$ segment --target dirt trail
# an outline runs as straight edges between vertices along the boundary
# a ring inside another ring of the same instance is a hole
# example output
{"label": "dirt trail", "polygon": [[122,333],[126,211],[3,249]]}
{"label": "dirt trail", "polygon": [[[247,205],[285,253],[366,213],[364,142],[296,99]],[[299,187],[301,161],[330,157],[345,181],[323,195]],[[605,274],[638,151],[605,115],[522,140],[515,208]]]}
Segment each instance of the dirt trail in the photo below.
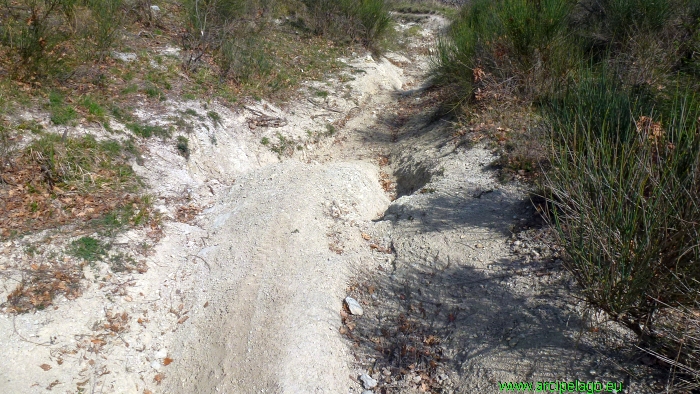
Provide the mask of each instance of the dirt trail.
{"label": "dirt trail", "polygon": [[[374,392],[498,392],[497,381],[567,378],[621,380],[620,357],[601,353],[597,336],[578,337],[586,326],[567,292],[568,280],[560,271],[554,252],[527,235],[513,236],[511,230],[532,219],[532,208],[518,185],[500,186],[490,165],[495,157],[483,144],[469,149],[453,142],[442,121],[434,121],[429,110],[435,102],[431,92],[422,90],[432,40],[446,21],[438,16],[421,16],[419,35],[403,54],[390,53],[377,61],[368,55],[345,59],[349,71],[324,83],[309,83],[306,89],[328,91],[326,98],[311,95],[282,109],[264,101],[248,103],[235,112],[216,103],[170,101],[164,114],[140,113],[141,118],[166,122],[167,117],[190,109],[200,114],[216,110],[221,121],[203,120],[190,137],[192,155],[188,162],[157,141],[149,142],[145,163],[135,169],[148,180],[165,220],[163,236],[145,261],[150,270],[142,274],[111,274],[105,264],[85,268],[88,285],[82,298],[56,301],[55,308],[28,315],[0,316],[0,391],[24,393],[62,392],[147,393],[359,393],[366,389],[357,379],[364,372],[378,381]],[[365,315],[358,318],[341,314],[347,290],[365,306]],[[134,246],[145,239],[144,230],[131,230],[115,242]],[[58,235],[47,231],[21,242],[49,242]],[[192,220],[178,219],[181,208],[203,211]],[[11,279],[3,279],[3,298],[13,289]],[[626,380],[634,392],[644,392],[634,381]],[[0,263],[21,257],[7,254]],[[124,319],[115,328],[116,312]],[[417,23],[399,24],[405,30]]]}
{"label": "dirt trail", "polygon": [[[207,245],[200,253],[211,269],[201,275],[197,287],[207,288],[197,295],[196,305],[208,304],[208,309],[193,317],[190,325],[179,331],[170,347],[174,358],[180,360],[179,380],[169,379],[166,391],[181,392],[354,392],[361,389],[352,377],[357,375],[349,361],[352,357],[338,330],[342,323],[340,315],[348,281],[359,272],[375,265],[378,258],[362,236],[390,205],[389,193],[381,187],[378,160],[390,141],[389,130],[378,131],[379,138],[369,136],[367,130],[385,127],[380,120],[398,92],[419,82],[427,65],[424,58],[419,66],[409,70],[396,66],[411,61],[399,55],[391,54],[377,61],[368,56],[348,61],[354,68],[365,70],[350,85],[354,95],[342,98],[337,89],[343,89],[342,85],[330,85],[332,99],[293,106],[285,110],[271,109],[290,123],[280,132],[288,139],[303,139],[301,132],[320,110],[326,116],[342,113],[344,126],[335,137],[321,140],[296,158],[250,171],[236,179],[235,184],[200,219],[209,234]],[[441,21],[436,18],[432,22],[436,27]]]}

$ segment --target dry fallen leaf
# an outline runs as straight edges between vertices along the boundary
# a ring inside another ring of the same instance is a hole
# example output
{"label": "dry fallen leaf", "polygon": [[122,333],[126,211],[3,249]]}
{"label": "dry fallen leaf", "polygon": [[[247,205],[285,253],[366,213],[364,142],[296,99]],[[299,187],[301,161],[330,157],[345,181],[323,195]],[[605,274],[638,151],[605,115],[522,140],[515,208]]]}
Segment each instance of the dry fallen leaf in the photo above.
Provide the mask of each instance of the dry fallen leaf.
{"label": "dry fallen leaf", "polygon": [[160,373],[154,376],[154,382],[158,383],[156,384],[161,384],[165,376],[161,373]]}
{"label": "dry fallen leaf", "polygon": [[366,240],[370,240],[371,238],[372,237],[368,234],[364,233],[362,233],[362,238]]}
{"label": "dry fallen leaf", "polygon": [[177,323],[180,324],[182,324],[189,319],[189,316],[185,316],[181,318],[180,318]]}
{"label": "dry fallen leaf", "polygon": [[166,357],[163,361],[163,365],[166,366],[172,363],[174,360],[168,357]]}
{"label": "dry fallen leaf", "polygon": [[41,366],[40,364],[40,368],[44,370],[45,371],[47,371],[51,369],[52,367],[50,365],[46,364],[42,364]]}

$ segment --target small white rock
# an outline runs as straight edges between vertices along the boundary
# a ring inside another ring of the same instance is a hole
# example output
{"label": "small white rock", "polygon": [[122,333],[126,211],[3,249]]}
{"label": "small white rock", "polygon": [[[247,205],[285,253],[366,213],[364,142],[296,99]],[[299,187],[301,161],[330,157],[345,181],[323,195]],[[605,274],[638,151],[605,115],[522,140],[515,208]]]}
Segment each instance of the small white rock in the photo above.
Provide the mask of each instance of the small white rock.
{"label": "small white rock", "polygon": [[113,58],[125,62],[131,62],[136,60],[138,56],[134,53],[125,53],[114,51],[111,54]]}
{"label": "small white rock", "polygon": [[371,389],[377,386],[377,380],[374,379],[367,374],[365,373],[360,376],[360,380],[361,380],[365,389]]}
{"label": "small white rock", "polygon": [[163,359],[167,357],[168,353],[166,348],[163,348],[156,352],[154,356],[157,359]]}
{"label": "small white rock", "polygon": [[351,314],[360,316],[363,315],[363,309],[359,303],[358,301],[353,298],[349,296],[345,298],[345,302]]}

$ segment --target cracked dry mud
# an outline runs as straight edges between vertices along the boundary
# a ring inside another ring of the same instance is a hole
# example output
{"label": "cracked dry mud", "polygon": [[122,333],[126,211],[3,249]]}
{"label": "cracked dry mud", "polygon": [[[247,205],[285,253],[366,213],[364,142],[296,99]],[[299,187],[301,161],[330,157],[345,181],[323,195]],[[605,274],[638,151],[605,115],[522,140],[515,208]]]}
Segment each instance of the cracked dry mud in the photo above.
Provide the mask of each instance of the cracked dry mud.
{"label": "cracked dry mud", "polygon": [[[76,300],[58,300],[53,307],[35,313],[0,317],[0,391],[23,393],[63,392],[120,393],[361,393],[364,389],[358,377],[366,373],[378,382],[373,392],[498,392],[497,381],[569,379],[623,381],[629,393],[647,392],[648,373],[629,363],[629,354],[610,349],[621,348],[628,335],[594,319],[582,320],[582,306],[570,294],[571,282],[536,230],[515,235],[510,230],[533,218],[532,206],[520,185],[499,185],[490,165],[496,158],[484,144],[469,148],[453,143],[445,122],[432,120],[433,92],[421,88],[428,66],[428,49],[445,21],[438,16],[424,16],[421,37],[402,54],[390,53],[378,60],[365,56],[344,60],[358,71],[350,82],[309,83],[309,87],[330,90],[326,100],[299,100],[283,109],[262,101],[234,111],[217,104],[170,100],[164,114],[139,113],[142,119],[159,119],[188,107],[202,113],[214,109],[221,115],[221,123],[195,128],[189,162],[155,140],[148,143],[149,153],[137,171],[149,181],[158,208],[166,217],[163,236],[146,258],[147,273],[107,274],[106,267],[87,268],[85,293]],[[11,267],[23,242],[58,239],[56,232],[46,231],[26,239],[6,242],[1,264]],[[295,154],[278,156],[260,143],[262,138],[277,142],[282,134]],[[341,303],[348,294],[362,302],[364,316],[348,316]],[[202,212],[189,221],[175,220],[183,201]],[[142,229],[122,234],[116,243],[134,245],[145,239]],[[13,289],[11,280],[3,277],[3,298]],[[284,119],[267,128],[254,119]],[[330,122],[338,132],[318,138]],[[117,330],[109,323],[117,316],[124,320]]]}

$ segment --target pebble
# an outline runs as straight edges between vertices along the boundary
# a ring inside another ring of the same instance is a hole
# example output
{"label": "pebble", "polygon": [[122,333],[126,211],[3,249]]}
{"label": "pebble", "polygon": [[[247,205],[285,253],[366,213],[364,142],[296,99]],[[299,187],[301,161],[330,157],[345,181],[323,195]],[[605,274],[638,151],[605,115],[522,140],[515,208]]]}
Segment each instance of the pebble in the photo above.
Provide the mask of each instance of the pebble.
{"label": "pebble", "polygon": [[360,377],[361,382],[362,381],[364,389],[371,389],[377,386],[377,380],[374,379],[364,372]]}
{"label": "pebble", "polygon": [[362,394],[374,394],[374,392],[370,390],[364,390],[363,389]]}
{"label": "pebble", "polygon": [[154,355],[156,359],[162,359],[166,358],[168,353],[166,348],[163,348],[154,354],[156,355]]}
{"label": "pebble", "polygon": [[353,298],[349,296],[345,298],[345,302],[351,314],[360,316],[363,315],[363,309],[359,303],[358,301]]}
{"label": "pebble", "polygon": [[522,244],[522,242],[518,240],[517,240],[513,242],[513,245],[518,246]]}

